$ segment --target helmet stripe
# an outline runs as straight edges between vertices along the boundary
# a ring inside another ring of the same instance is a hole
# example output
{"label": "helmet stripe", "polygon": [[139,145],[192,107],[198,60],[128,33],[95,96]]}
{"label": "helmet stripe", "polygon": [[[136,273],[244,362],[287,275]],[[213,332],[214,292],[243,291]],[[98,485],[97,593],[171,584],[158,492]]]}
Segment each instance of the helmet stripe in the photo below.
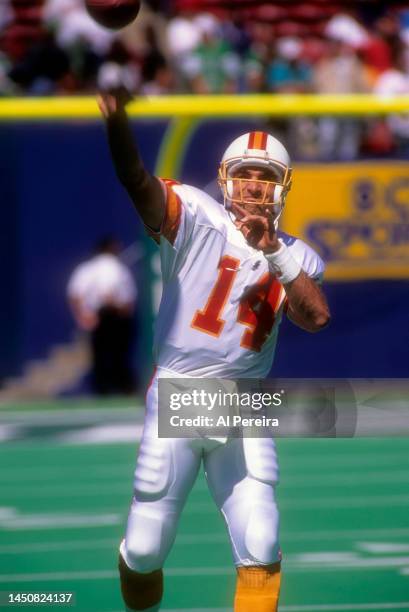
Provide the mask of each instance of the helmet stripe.
{"label": "helmet stripe", "polygon": [[250,133],[248,143],[248,149],[258,149],[265,150],[267,145],[267,141],[268,135],[266,132],[256,131]]}

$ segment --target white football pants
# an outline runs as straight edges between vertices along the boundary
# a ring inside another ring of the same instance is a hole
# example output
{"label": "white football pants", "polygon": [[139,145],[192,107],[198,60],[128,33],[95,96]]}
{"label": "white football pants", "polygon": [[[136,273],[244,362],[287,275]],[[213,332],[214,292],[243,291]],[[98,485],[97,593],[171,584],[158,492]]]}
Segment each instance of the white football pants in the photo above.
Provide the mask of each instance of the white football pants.
{"label": "white football pants", "polygon": [[208,439],[157,438],[158,386],[158,375],[153,380],[147,394],[145,424],[135,472],[134,495],[128,519],[125,538],[121,545],[121,553],[128,566],[135,571],[146,573],[162,568],[174,542],[178,521],[188,495],[196,479],[202,460],[209,489],[225,520],[232,548],[234,563],[238,566],[265,565],[280,561],[280,552],[278,538],[279,516],[275,499],[274,488],[278,481],[278,467],[274,441],[269,438],[233,438],[224,443]]}

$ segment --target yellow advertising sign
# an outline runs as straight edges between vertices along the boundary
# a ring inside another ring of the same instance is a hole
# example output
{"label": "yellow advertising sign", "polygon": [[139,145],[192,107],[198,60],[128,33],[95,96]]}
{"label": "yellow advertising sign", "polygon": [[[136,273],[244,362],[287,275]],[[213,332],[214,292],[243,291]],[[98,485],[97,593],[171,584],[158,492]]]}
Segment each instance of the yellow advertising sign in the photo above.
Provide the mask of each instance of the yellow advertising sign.
{"label": "yellow advertising sign", "polygon": [[349,280],[409,277],[409,162],[357,162],[353,164],[320,165],[300,164],[294,168],[293,185],[286,204],[282,226],[285,231],[303,239],[317,251],[327,264],[326,278],[334,280]]}

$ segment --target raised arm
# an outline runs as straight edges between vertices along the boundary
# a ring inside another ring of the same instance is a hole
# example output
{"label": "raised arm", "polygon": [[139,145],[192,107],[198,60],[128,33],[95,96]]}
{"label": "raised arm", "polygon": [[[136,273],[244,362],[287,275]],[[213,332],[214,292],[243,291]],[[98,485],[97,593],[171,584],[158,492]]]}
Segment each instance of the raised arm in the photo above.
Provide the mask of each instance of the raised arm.
{"label": "raised arm", "polygon": [[132,134],[125,106],[118,97],[108,94],[101,94],[98,98],[98,104],[106,123],[107,133],[111,155],[118,178],[126,189],[136,209],[145,225],[156,232],[160,229],[165,214],[165,188],[159,179],[151,175],[145,168]]}

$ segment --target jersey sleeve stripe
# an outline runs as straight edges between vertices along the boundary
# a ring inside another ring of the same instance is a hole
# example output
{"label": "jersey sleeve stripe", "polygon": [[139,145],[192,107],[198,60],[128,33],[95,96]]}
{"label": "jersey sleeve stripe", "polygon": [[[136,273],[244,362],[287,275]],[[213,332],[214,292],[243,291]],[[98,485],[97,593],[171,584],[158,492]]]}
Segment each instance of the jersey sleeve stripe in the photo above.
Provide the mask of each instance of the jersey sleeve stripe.
{"label": "jersey sleeve stripe", "polygon": [[164,219],[161,230],[161,235],[164,236],[173,246],[177,235],[181,219],[181,210],[182,208],[181,201],[177,194],[173,191],[172,186],[168,183],[166,183],[167,198],[166,205],[166,210]]}

